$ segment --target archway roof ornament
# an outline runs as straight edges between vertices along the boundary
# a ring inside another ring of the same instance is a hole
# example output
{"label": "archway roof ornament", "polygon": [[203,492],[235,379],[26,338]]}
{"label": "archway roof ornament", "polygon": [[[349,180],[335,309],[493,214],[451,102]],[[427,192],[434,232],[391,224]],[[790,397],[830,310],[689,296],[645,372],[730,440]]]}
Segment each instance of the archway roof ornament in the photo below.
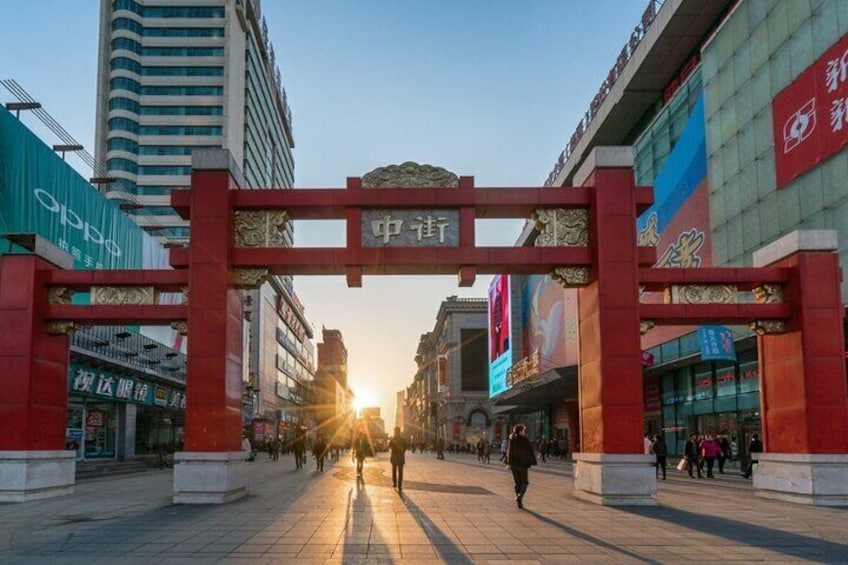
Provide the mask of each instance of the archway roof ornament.
{"label": "archway roof ornament", "polygon": [[427,164],[420,164],[410,161],[397,165],[392,165],[376,168],[362,177],[362,188],[459,188],[459,179],[457,175],[443,168]]}

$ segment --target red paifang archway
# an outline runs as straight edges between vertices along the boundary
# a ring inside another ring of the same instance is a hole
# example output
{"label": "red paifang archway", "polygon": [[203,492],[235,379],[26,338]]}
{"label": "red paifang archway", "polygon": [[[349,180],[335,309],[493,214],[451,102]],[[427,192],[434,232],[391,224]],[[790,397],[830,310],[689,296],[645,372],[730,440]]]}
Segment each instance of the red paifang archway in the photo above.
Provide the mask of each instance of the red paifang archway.
{"label": "red paifang archway", "polygon": [[[200,151],[193,156],[192,189],[173,193],[172,206],[191,221],[191,246],[171,250],[172,271],[64,271],[35,256],[4,256],[0,261],[0,366],[6,368],[0,394],[0,459],[3,500],[24,500],[69,492],[73,487],[73,455],[63,450],[67,384],[68,333],[76,323],[170,324],[189,333],[185,451],[175,455],[174,502],[221,503],[243,496],[248,488],[240,445],[241,419],[243,288],[255,287],[272,274],[346,274],[349,286],[360,286],[363,274],[457,274],[461,285],[471,285],[477,274],[550,273],[564,285],[579,288],[580,344],[580,453],[575,454],[575,494],[603,504],[652,504],[657,484],[650,457],[642,453],[642,384],[640,330],[656,324],[755,324],[758,329],[766,448],[755,483],[761,494],[818,504],[848,502],[848,413],[839,288],[841,273],[832,245],[802,233],[761,253],[759,268],[653,269],[655,248],[637,247],[636,218],[652,201],[652,188],[633,186],[632,161],[621,161],[621,149],[597,148],[588,161],[594,166],[581,187],[545,188],[475,188],[473,177],[456,177],[444,170],[407,164],[348,179],[346,188],[333,190],[240,190],[240,174],[226,150]],[[348,244],[344,248],[304,249],[281,247],[280,228],[292,219],[346,219]],[[474,245],[475,218],[532,218],[540,233],[535,247],[489,248]],[[110,299],[85,306],[69,304],[69,291],[106,289]],[[156,305],[153,291],[184,291],[190,300],[181,306]],[[640,290],[667,291],[666,304],[641,304]],[[753,290],[757,300],[745,303],[738,294]],[[129,293],[145,297],[130,304],[120,298]]]}

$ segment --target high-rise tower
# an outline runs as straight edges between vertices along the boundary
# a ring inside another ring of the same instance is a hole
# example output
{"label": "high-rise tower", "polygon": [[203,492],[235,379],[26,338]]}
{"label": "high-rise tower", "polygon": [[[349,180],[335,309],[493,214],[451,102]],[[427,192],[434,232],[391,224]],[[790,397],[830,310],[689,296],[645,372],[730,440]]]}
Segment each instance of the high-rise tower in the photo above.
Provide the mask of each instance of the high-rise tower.
{"label": "high-rise tower", "polygon": [[187,222],[178,217],[169,206],[170,191],[190,186],[191,151],[196,148],[223,147],[230,151],[242,170],[247,187],[292,187],[294,171],[291,114],[258,0],[186,0],[177,4],[164,0],[101,0],[101,14],[96,121],[95,157],[106,169],[96,173],[118,179],[104,188],[108,197],[123,200],[127,211],[136,223],[164,241],[184,240],[188,235]]}

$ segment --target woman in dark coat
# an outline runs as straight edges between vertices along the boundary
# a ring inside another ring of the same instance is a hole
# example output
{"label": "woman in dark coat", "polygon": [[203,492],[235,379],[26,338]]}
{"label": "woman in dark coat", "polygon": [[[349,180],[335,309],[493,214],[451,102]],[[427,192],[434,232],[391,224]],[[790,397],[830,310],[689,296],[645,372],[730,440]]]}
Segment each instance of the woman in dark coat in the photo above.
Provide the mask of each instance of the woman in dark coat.
{"label": "woman in dark coat", "polygon": [[392,467],[392,479],[393,487],[397,487],[399,493],[402,492],[403,470],[405,463],[405,452],[407,449],[407,442],[403,438],[399,427],[394,427],[393,436],[389,442],[390,456],[390,460]]}
{"label": "woman in dark coat", "polygon": [[523,497],[529,484],[528,472],[530,467],[537,464],[533,447],[530,441],[526,436],[526,426],[517,423],[511,436],[507,447],[506,462],[512,472],[515,485],[516,501],[518,508],[523,508]]}

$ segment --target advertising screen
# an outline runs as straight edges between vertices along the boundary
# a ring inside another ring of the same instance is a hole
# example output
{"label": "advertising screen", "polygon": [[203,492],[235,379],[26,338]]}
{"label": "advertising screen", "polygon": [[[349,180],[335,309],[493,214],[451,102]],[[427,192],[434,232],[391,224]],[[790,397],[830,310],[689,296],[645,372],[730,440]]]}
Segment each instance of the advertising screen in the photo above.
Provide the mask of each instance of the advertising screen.
{"label": "advertising screen", "polygon": [[526,278],[521,294],[522,303],[521,314],[523,322],[521,357],[527,357],[538,351],[539,359],[538,371],[542,372],[554,368],[576,365],[579,361],[577,294],[575,289],[564,289],[548,275],[531,275]]}
{"label": "advertising screen", "polygon": [[489,396],[492,397],[506,390],[506,373],[511,365],[510,314],[510,281],[508,275],[497,275],[493,280],[489,288],[488,297],[489,314],[488,319],[489,341]]}

